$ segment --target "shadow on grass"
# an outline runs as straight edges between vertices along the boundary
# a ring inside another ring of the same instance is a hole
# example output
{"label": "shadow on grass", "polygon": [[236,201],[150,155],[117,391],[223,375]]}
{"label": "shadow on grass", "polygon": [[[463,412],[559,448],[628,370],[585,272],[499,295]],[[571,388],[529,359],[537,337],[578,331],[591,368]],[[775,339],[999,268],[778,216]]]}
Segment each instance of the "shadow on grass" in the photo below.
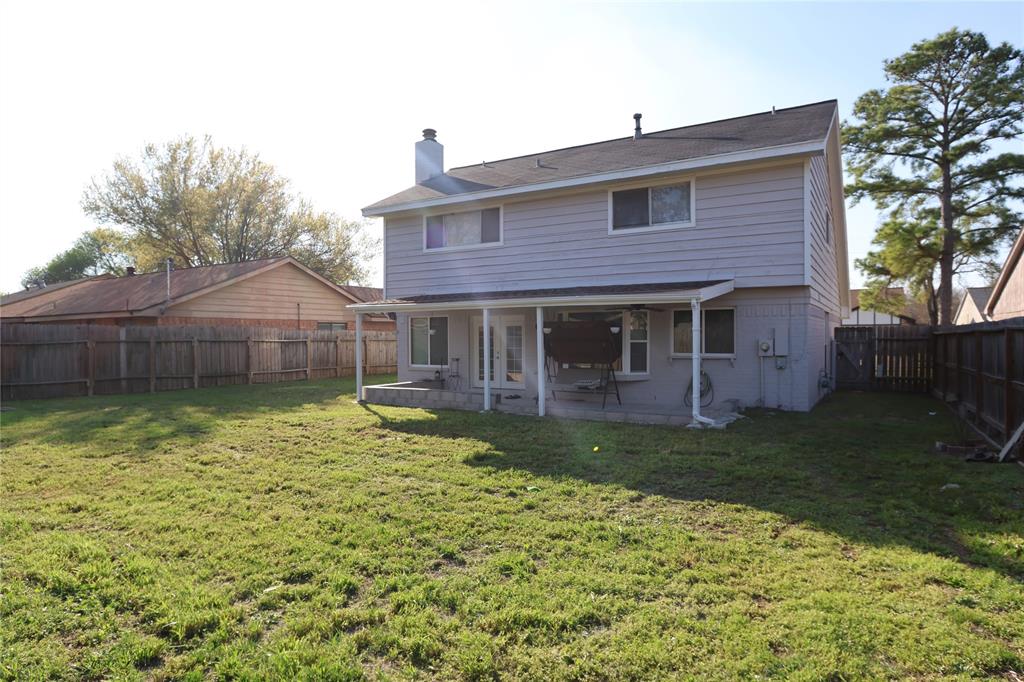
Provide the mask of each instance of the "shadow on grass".
{"label": "shadow on grass", "polygon": [[[2,414],[3,435],[0,441],[4,447],[35,440],[72,444],[82,441],[98,441],[111,444],[111,452],[129,452],[142,456],[173,440],[175,446],[193,444],[200,441],[225,420],[236,420],[259,414],[281,414],[356,398],[353,378],[342,378],[255,385],[230,386],[161,392],[154,394],[135,394],[11,402],[4,405],[10,408]],[[384,383],[395,380],[393,376],[367,377],[367,384]]]}
{"label": "shadow on grass", "polygon": [[[555,480],[576,479],[599,485],[611,485],[677,500],[711,501],[741,505],[773,512],[858,542],[881,546],[900,544],[918,550],[953,557],[967,564],[986,566],[1016,580],[1024,580],[1024,557],[1019,539],[1024,533],[1024,471],[1016,465],[971,464],[932,451],[935,441],[955,439],[955,425],[942,404],[925,396],[843,393],[831,397],[809,414],[757,411],[723,431],[696,431],[678,428],[620,424],[573,422],[506,415],[443,411],[429,412],[430,418],[389,418],[373,406],[365,406],[387,429],[428,436],[473,438],[488,446],[465,461],[468,466],[520,470]],[[990,540],[999,534],[1009,538],[1008,544]],[[942,490],[948,482],[960,486]]]}

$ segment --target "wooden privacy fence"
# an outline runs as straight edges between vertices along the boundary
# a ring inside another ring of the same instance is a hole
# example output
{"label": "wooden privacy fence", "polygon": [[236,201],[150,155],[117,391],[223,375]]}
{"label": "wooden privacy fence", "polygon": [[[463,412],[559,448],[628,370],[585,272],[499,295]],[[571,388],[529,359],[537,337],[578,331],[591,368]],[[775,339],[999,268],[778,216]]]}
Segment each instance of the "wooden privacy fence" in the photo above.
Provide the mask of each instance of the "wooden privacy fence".
{"label": "wooden privacy fence", "polygon": [[909,392],[926,392],[930,389],[933,375],[933,360],[931,336],[932,327],[921,325],[893,325],[889,326],[840,326],[835,329],[836,375],[836,388]]}
{"label": "wooden privacy fence", "polygon": [[1010,321],[938,328],[934,329],[935,371],[933,391],[937,397],[957,405],[961,415],[994,441],[1003,444],[1024,420],[1024,318],[1018,318]]}
{"label": "wooden privacy fence", "polygon": [[[237,384],[250,384],[353,375],[355,366],[355,334],[351,331],[333,332],[240,327],[183,326],[177,327],[120,327],[97,325],[3,325],[0,331],[0,394],[5,400],[101,394],[134,393]],[[363,333],[365,373],[388,374],[397,372],[397,342],[395,332],[369,331]]]}

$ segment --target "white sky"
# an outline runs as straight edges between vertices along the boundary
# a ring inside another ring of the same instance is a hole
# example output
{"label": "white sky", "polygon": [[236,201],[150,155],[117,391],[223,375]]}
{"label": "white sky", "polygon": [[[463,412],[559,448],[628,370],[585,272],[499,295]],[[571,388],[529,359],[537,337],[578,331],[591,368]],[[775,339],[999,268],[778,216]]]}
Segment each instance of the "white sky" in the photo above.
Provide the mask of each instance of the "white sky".
{"label": "white sky", "polygon": [[[641,111],[648,131],[836,97],[845,118],[856,95],[883,84],[880,62],[953,25],[985,31],[991,39],[1024,44],[1024,4],[693,4],[441,6],[426,2],[408,6],[364,3],[197,3],[177,2],[75,3],[3,2],[0,11],[0,291],[17,291],[23,271],[48,260],[94,224],[80,210],[81,193],[91,177],[103,173],[117,156],[137,154],[145,143],[165,141],[186,134],[211,134],[218,144],[251,148],[276,166],[314,205],[356,219],[361,207],[413,184],[413,145],[424,126],[438,129],[448,167],[631,134],[633,112]],[[865,254],[877,220],[873,209],[863,206],[849,212],[851,258]],[[366,227],[379,235],[379,222]]]}

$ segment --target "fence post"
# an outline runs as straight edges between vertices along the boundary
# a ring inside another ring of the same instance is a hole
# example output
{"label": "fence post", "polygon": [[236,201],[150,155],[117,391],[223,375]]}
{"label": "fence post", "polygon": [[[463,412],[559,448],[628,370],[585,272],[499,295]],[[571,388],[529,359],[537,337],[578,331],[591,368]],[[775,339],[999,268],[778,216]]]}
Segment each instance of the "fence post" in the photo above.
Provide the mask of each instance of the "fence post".
{"label": "fence post", "polygon": [[364,363],[364,374],[372,374],[371,370],[372,366],[370,363],[370,359],[368,353],[368,345],[365,333],[362,339],[362,344]]}
{"label": "fence post", "polygon": [[963,380],[962,371],[963,339],[964,335],[960,334],[954,334],[955,342],[955,379],[955,400],[962,403]]}
{"label": "fence post", "polygon": [[312,372],[312,341],[311,336],[306,336],[306,372],[307,380],[312,380],[311,370]]}
{"label": "fence post", "polygon": [[247,374],[247,383],[251,385],[253,382],[254,373],[253,366],[253,356],[254,344],[251,336],[247,338],[247,362],[246,366]]}
{"label": "fence post", "polygon": [[127,364],[126,327],[122,326],[119,330],[119,370],[121,393],[127,393]]}
{"label": "fence post", "polygon": [[198,343],[198,337],[192,337],[193,383],[193,388],[199,388],[199,366]]}
{"label": "fence post", "polygon": [[151,335],[149,342],[149,389],[152,394],[156,391],[156,337]]}
{"label": "fence post", "polygon": [[1003,428],[1004,442],[1010,438],[1014,428],[1012,421],[1015,413],[1013,409],[1013,389],[1012,380],[1014,368],[1013,361],[1013,346],[1011,333],[1011,329],[1007,327],[1004,330],[1004,370],[1003,374],[1004,394],[1004,407]]}
{"label": "fence post", "polygon": [[336,336],[335,342],[336,358],[336,378],[340,378],[342,370],[342,362],[341,339],[340,334]]}
{"label": "fence post", "polygon": [[90,396],[94,395],[95,379],[95,341],[91,339],[86,341],[87,353],[87,369],[88,373],[87,380],[87,385],[88,395]]}
{"label": "fence post", "polygon": [[983,358],[982,341],[983,337],[982,332],[978,331],[975,334],[975,370],[976,374],[975,379],[975,385],[976,397],[975,404],[977,420],[980,422],[982,418],[983,404],[984,376],[982,371],[983,363]]}

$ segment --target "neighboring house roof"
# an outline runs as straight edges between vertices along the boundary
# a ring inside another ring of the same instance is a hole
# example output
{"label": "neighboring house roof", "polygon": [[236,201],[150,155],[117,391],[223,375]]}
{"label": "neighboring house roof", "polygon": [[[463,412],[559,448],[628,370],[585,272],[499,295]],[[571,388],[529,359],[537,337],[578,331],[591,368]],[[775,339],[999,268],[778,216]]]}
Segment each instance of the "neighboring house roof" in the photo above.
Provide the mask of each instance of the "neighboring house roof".
{"label": "neighboring house roof", "polygon": [[294,265],[352,301],[358,301],[354,295],[316,273],[289,256],[253,261],[178,269],[170,272],[170,299],[167,294],[167,272],[160,272],[112,278],[97,278],[78,286],[65,288],[57,297],[31,298],[3,305],[2,314],[7,318],[95,317],[99,316],[158,315],[167,307],[287,264]]}
{"label": "neighboring house roof", "polygon": [[[1024,251],[1024,228],[1022,228],[1012,246],[983,310],[987,316],[992,316],[999,299],[1014,273],[1021,267],[1022,255]],[[1023,272],[1017,276],[1024,276]]]}
{"label": "neighboring house roof", "polygon": [[966,306],[973,305],[980,317],[984,319],[986,316],[984,312],[986,303],[990,297],[993,287],[968,287],[957,308],[956,312],[953,317],[954,324],[957,324]]}
{"label": "neighboring house roof", "polygon": [[51,294],[62,290],[71,287],[97,280],[114,278],[116,276],[109,274],[102,274],[100,275],[46,285],[42,287],[34,287],[0,297],[0,306],[4,306],[29,299],[38,297],[45,294]]}
{"label": "neighboring house roof", "polygon": [[378,301],[383,299],[383,289],[378,287],[368,287],[352,285],[339,285],[359,302],[371,302]]}
{"label": "neighboring house roof", "polygon": [[364,216],[380,215],[405,205],[466,195],[467,200],[479,192],[537,185],[688,160],[808,143],[824,143],[837,110],[837,101],[827,101],[644,134],[639,140],[629,137],[530,154],[522,156],[455,168],[364,208]]}
{"label": "neighboring house roof", "polygon": [[[894,315],[910,322],[920,324],[928,324],[930,317],[926,304],[918,302],[907,296],[902,287],[888,287],[883,294],[883,298],[901,304],[900,310]],[[865,289],[852,289],[849,291],[850,297],[850,311],[861,310],[859,295]],[[869,311],[870,308],[863,308]]]}

